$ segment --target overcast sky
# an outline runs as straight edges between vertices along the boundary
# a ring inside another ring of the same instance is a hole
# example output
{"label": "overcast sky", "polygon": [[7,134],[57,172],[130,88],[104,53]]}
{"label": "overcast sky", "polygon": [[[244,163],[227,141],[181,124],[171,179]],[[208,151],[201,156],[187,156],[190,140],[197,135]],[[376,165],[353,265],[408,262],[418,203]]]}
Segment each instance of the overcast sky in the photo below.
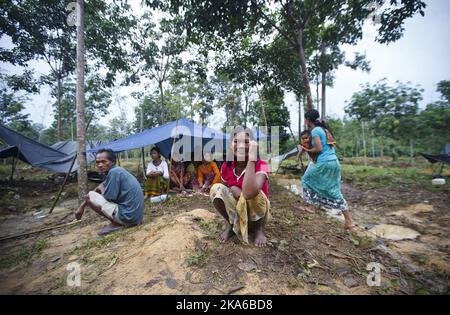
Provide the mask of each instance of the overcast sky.
{"label": "overcast sky", "polygon": [[[350,99],[352,94],[360,89],[360,85],[367,82],[374,83],[381,79],[386,77],[391,84],[398,80],[404,82],[409,81],[424,88],[422,107],[429,103],[437,100],[436,85],[440,80],[450,80],[450,0],[429,0],[425,13],[425,17],[418,15],[406,21],[404,36],[396,42],[389,45],[382,45],[374,42],[375,35],[375,29],[371,26],[366,27],[363,40],[356,46],[343,47],[349,59],[353,56],[353,52],[365,52],[372,68],[370,74],[355,71],[343,66],[336,70],[334,88],[327,88],[327,112],[333,116],[344,117],[345,102]],[[51,105],[54,101],[49,95],[49,89],[42,89],[41,94],[32,97],[31,101],[27,103],[25,112],[30,114],[31,119],[35,122],[42,123],[47,127],[53,122],[53,113]],[[298,130],[298,105],[293,95],[286,95],[286,101],[291,113],[292,130]],[[114,103],[109,110],[110,113],[101,123],[106,125],[110,118],[119,115],[119,107]],[[130,97],[126,106],[130,119],[134,116],[134,107],[137,103]],[[43,73],[49,70],[43,63],[32,62],[37,71]],[[5,64],[0,64],[1,70],[11,73],[17,72],[14,68]],[[1,38],[0,47],[10,47],[11,43],[8,38]],[[133,89],[126,88],[119,90],[122,96],[128,96]],[[211,125],[224,121],[223,117],[213,117]],[[315,86],[311,87],[315,92]]]}

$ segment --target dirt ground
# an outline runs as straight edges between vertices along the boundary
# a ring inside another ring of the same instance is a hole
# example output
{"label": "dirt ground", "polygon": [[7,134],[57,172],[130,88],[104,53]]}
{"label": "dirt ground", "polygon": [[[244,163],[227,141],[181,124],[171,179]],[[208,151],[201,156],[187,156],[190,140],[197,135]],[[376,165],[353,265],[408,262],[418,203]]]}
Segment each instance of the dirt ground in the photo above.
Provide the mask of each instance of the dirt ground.
{"label": "dirt ground", "polygon": [[[146,204],[144,224],[100,238],[96,233],[108,223],[88,210],[81,221],[74,221],[73,212],[77,205],[75,185],[71,184],[52,215],[45,216],[59,187],[53,179],[23,180],[11,185],[5,181],[0,183],[2,200],[0,215],[0,294],[434,294],[449,294],[449,212],[450,198],[448,191],[432,192],[416,187],[389,186],[367,190],[353,183],[343,182],[343,192],[352,209],[353,217],[359,226],[353,233],[344,231],[341,222],[320,209],[313,214],[306,213],[301,198],[291,191],[292,185],[299,185],[299,180],[288,176],[271,176],[270,185],[272,218],[266,229],[269,244],[265,249],[242,245],[235,238],[225,244],[218,243],[217,236],[224,226],[224,222],[215,212],[208,198],[203,196],[183,197],[174,195],[162,204]],[[381,282],[379,286],[368,286],[366,266],[372,262],[381,264]],[[73,263],[80,265],[81,286],[69,286],[67,280],[71,274]],[[70,224],[65,226],[22,237],[1,240],[5,237],[61,224]],[[12,207],[11,200],[16,202]]]}

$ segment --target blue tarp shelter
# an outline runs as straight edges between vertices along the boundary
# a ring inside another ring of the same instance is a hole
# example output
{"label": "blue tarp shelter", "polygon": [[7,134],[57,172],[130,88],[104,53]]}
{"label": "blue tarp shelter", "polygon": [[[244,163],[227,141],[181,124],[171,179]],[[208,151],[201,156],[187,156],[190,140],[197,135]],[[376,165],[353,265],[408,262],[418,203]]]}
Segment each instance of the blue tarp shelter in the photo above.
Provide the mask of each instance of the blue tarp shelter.
{"label": "blue tarp shelter", "polygon": [[221,131],[199,125],[185,119],[170,122],[154,128],[145,130],[136,134],[101,145],[88,150],[88,152],[95,152],[103,148],[112,150],[118,152],[140,148],[152,145],[156,145],[160,149],[163,156],[167,158],[170,156],[175,136],[175,145],[174,152],[179,152],[185,154],[191,154],[196,147],[210,147],[211,152],[219,151],[223,152],[226,148],[227,135]]}

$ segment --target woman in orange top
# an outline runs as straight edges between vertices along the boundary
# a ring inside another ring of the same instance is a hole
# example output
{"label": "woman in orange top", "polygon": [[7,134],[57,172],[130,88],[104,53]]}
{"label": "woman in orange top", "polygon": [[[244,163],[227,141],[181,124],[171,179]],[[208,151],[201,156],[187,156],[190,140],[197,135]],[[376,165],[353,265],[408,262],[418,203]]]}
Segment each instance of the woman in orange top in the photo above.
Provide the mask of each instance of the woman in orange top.
{"label": "woman in orange top", "polygon": [[198,166],[197,171],[198,181],[200,189],[200,193],[204,193],[209,190],[210,187],[215,184],[220,182],[221,175],[219,170],[216,164],[212,159],[210,153],[205,153],[201,164]]}

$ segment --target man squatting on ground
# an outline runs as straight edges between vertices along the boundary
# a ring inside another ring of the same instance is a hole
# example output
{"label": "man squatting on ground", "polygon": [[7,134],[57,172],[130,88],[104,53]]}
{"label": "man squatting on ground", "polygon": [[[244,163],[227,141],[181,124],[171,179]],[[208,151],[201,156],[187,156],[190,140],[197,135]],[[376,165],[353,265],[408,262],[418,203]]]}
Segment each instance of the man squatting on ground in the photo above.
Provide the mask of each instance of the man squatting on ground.
{"label": "man squatting on ground", "polygon": [[93,191],[90,191],[83,202],[74,214],[79,221],[82,217],[86,206],[88,206],[96,212],[111,221],[110,225],[102,229],[98,234],[103,235],[107,234],[127,226],[137,225],[142,223],[144,208],[144,195],[140,185],[136,178],[122,167],[116,166],[116,155],[112,150],[106,149],[102,149],[97,152],[96,159],[96,166],[98,170],[106,179]]}

